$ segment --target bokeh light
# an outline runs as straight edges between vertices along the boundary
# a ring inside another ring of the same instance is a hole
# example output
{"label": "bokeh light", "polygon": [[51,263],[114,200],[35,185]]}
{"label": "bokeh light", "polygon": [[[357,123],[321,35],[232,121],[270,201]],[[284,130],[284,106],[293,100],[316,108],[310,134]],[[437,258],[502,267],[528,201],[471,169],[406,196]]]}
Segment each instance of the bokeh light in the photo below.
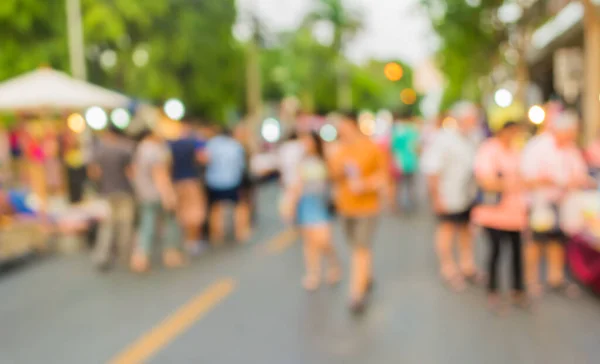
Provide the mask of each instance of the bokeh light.
{"label": "bokeh light", "polygon": [[495,92],[494,96],[494,100],[497,105],[504,108],[509,107],[513,102],[513,96],[511,92],[506,89],[500,89]]}
{"label": "bokeh light", "polygon": [[105,128],[108,122],[108,117],[105,111],[101,107],[94,106],[86,110],[85,114],[85,118],[89,126],[94,130],[101,130]]}
{"label": "bokeh light", "polygon": [[117,53],[113,50],[109,49],[104,51],[100,54],[100,57],[99,61],[102,69],[107,70],[109,70],[115,67],[117,63],[118,59]]}
{"label": "bokeh light", "polygon": [[76,133],[81,133],[85,130],[86,126],[85,120],[81,114],[77,113],[72,113],[67,119],[67,125],[70,130]]}
{"label": "bokeh light", "polygon": [[324,124],[320,129],[320,133],[319,131],[320,136],[324,141],[328,142],[332,142],[336,140],[337,136],[337,130],[333,125],[329,124]]}
{"label": "bokeh light", "polygon": [[281,127],[279,121],[273,118],[267,118],[263,123],[261,129],[261,134],[265,141],[272,143],[279,141],[281,134]]}
{"label": "bokeh light", "polygon": [[402,90],[400,94],[400,98],[403,103],[407,105],[411,105],[415,103],[417,99],[417,95],[415,91],[411,88],[407,88],[407,89]]}
{"label": "bokeh light", "polygon": [[403,69],[401,65],[397,63],[393,62],[392,63],[388,63],[384,68],[384,73],[387,79],[391,81],[399,81],[403,76]]}
{"label": "bokeh light", "polygon": [[375,128],[374,135],[378,137],[387,135],[391,129],[393,121],[393,114],[389,110],[383,109],[377,112],[375,119]]}
{"label": "bokeh light", "polygon": [[374,115],[370,112],[363,112],[359,115],[359,119],[358,121],[359,125],[359,129],[360,129],[362,133],[368,136],[372,136],[375,132],[376,126],[376,120]]}
{"label": "bokeh light", "polygon": [[543,123],[546,117],[546,113],[542,107],[538,105],[533,105],[529,110],[528,114],[530,121],[534,124],[539,125]]}
{"label": "bokeh light", "polygon": [[133,52],[132,56],[132,60],[135,66],[138,67],[142,67],[146,66],[149,62],[150,57],[149,53],[147,49],[143,47],[139,47]]}
{"label": "bokeh light", "polygon": [[131,117],[128,111],[122,108],[116,108],[118,109],[114,109],[111,113],[110,118],[112,122],[117,128],[121,129],[125,129],[129,126],[131,119]]}
{"label": "bokeh light", "polygon": [[182,101],[178,99],[170,99],[165,102],[163,110],[164,110],[166,116],[173,120],[180,120],[184,117],[185,113],[185,107]]}

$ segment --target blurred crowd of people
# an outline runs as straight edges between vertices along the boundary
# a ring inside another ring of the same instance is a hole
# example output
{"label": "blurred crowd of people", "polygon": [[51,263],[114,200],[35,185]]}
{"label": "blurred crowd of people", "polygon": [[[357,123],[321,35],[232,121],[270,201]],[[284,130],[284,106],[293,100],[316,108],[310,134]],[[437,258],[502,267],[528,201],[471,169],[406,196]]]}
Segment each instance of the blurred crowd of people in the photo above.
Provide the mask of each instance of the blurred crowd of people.
{"label": "blurred crowd of people", "polygon": [[[5,221],[14,222],[23,218],[36,221],[55,232],[66,232],[65,225],[48,205],[53,196],[68,193],[72,213],[79,216],[80,225],[75,231],[87,230],[95,223],[97,227],[93,244],[93,260],[100,269],[110,268],[116,257],[127,263],[135,273],[149,270],[153,250],[157,242],[161,242],[164,265],[174,268],[185,263],[187,256],[199,255],[210,243],[219,244],[226,239],[227,206],[233,206],[235,240],[245,243],[251,236],[251,215],[253,199],[253,183],[249,171],[249,150],[247,134],[242,126],[233,132],[225,128],[188,121],[182,122],[179,138],[167,141],[158,131],[148,130],[133,138],[111,125],[88,143],[82,142],[82,136],[69,131],[37,138],[28,131],[16,129],[6,137],[11,159],[12,179],[4,181],[0,191],[0,213]],[[90,199],[104,203],[97,210],[80,208]],[[62,178],[66,176],[67,186],[63,187]]]}
{"label": "blurred crowd of people", "polygon": [[[316,132],[292,133],[277,146],[282,193],[279,211],[286,222],[301,231],[306,271],[302,284],[309,292],[318,289],[323,274],[327,283],[336,285],[344,275],[333,242],[333,220],[339,219],[351,252],[350,307],[355,312],[363,312],[374,284],[372,250],[380,216],[388,208],[399,216],[414,214],[419,205],[419,185],[426,185],[430,204],[437,219],[435,243],[441,278],[453,291],[463,291],[469,283],[486,283],[490,306],[498,311],[506,307],[498,289],[501,250],[511,250],[511,299],[524,307],[541,294],[540,261],[545,253],[547,288],[573,297],[579,291],[565,276],[565,244],[581,227],[565,222],[563,205],[580,190],[596,189],[600,160],[600,139],[583,152],[577,145],[579,115],[555,103],[548,104],[543,128],[532,133],[531,125],[518,120],[507,120],[490,134],[481,109],[468,102],[460,102],[436,122],[426,125],[411,115],[395,115],[393,124],[385,133],[372,137],[362,132],[357,114],[340,115],[335,123],[337,139],[328,143]],[[159,240],[165,266],[180,267],[188,257],[200,254],[209,245],[225,241],[228,216],[233,215],[233,237],[242,243],[251,237],[255,204],[254,180],[250,172],[250,136],[242,125],[232,130],[185,119],[177,138],[167,140],[156,131],[148,130],[132,140],[113,125],[85,144],[76,133],[36,135],[17,129],[4,136],[5,153],[14,161],[0,165],[13,171],[14,180],[31,187],[39,201],[33,205],[30,195],[4,181],[0,192],[0,214],[3,218],[28,214],[64,230],[58,215],[51,214],[40,197],[68,192],[70,202],[80,204],[92,184],[95,200],[104,202],[102,214],[81,208],[71,213],[98,222],[93,248],[93,260],[100,269],[109,268],[118,257],[135,272],[148,271]],[[474,250],[475,232],[482,230],[489,241],[484,271],[477,268]]]}
{"label": "blurred crowd of people", "polygon": [[[499,272],[501,251],[509,249],[511,253],[511,302],[527,308],[534,298],[540,297],[544,289],[575,297],[579,288],[567,279],[565,250],[569,239],[585,228],[583,222],[574,225],[568,221],[578,220],[578,216],[565,216],[563,205],[580,191],[596,189],[600,142],[593,143],[584,150],[577,146],[580,119],[577,113],[553,102],[546,106],[546,119],[539,131],[523,120],[505,120],[496,130],[490,131],[480,108],[468,102],[460,102],[428,129],[412,116],[396,116],[394,124],[386,134],[372,139],[361,132],[355,115],[345,115],[337,122],[338,140],[325,144],[316,133],[293,134],[280,147],[283,194],[280,211],[287,222],[298,227],[303,236],[306,273],[302,283],[308,291],[317,289],[321,281],[321,259],[327,262],[326,280],[333,285],[340,280],[341,270],[332,240],[333,217],[338,216],[351,249],[350,306],[354,312],[363,312],[373,286],[372,247],[378,219],[386,207],[403,214],[411,214],[418,206],[416,180],[425,177],[430,205],[437,218],[435,244],[441,278],[453,290],[461,292],[470,284],[487,284],[489,305],[495,311],[502,312],[508,306],[499,291]],[[484,270],[477,268],[474,250],[474,238],[480,230],[489,241]],[[546,266],[545,285],[541,283],[540,268]]]}

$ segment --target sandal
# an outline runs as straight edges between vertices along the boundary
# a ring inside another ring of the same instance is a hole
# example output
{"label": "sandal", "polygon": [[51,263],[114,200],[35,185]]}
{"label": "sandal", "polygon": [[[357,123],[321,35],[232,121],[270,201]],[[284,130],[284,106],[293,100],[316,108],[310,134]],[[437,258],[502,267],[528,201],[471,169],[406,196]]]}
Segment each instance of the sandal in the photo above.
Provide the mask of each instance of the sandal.
{"label": "sandal", "polygon": [[568,298],[575,299],[579,297],[581,293],[579,287],[575,284],[565,281],[558,284],[549,284],[549,291],[563,295]]}
{"label": "sandal", "polygon": [[327,273],[327,277],[326,279],[328,284],[331,285],[335,285],[339,283],[341,281],[342,277],[342,273],[340,268],[338,267],[334,267],[336,268],[330,268]]}
{"label": "sandal", "polygon": [[315,275],[306,275],[303,279],[302,284],[305,289],[310,292],[316,291],[319,288],[320,284],[320,279]]}
{"label": "sandal", "polygon": [[527,309],[531,308],[531,301],[527,294],[524,292],[513,292],[511,295],[511,301],[513,305],[518,307],[522,309]]}
{"label": "sandal", "polygon": [[528,292],[529,296],[535,299],[539,298],[543,295],[544,291],[543,287],[541,284],[537,283],[533,284],[530,284],[528,288]]}
{"label": "sandal", "polygon": [[353,314],[357,316],[362,314],[365,312],[366,306],[366,300],[364,297],[360,299],[353,299],[350,304],[350,310]]}
{"label": "sandal", "polygon": [[485,284],[486,282],[486,278],[487,278],[485,274],[475,271],[475,272],[468,274],[463,274],[464,278],[465,281],[471,284],[476,285]]}
{"label": "sandal", "polygon": [[455,275],[447,277],[443,277],[444,282],[450,287],[450,289],[457,293],[459,293],[463,292],[467,288],[466,285],[464,278],[462,275],[457,273]]}

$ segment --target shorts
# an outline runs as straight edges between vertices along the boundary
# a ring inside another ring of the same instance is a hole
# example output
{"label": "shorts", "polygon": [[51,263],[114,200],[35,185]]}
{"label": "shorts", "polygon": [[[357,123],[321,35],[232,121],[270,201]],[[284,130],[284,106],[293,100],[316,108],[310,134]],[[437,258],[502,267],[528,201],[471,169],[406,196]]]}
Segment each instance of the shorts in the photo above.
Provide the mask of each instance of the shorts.
{"label": "shorts", "polygon": [[240,187],[236,185],[236,187],[228,189],[216,189],[207,187],[207,191],[209,206],[215,203],[224,202],[231,202],[237,204],[240,200]]}
{"label": "shorts", "polygon": [[452,223],[456,225],[467,225],[470,221],[471,214],[472,208],[468,208],[467,210],[457,213],[441,214],[438,215],[438,219],[442,222]]}
{"label": "shorts", "polygon": [[300,197],[296,210],[296,223],[301,227],[306,227],[325,224],[331,221],[331,215],[329,212],[327,201],[320,196],[308,195]]}
{"label": "shorts", "polygon": [[[561,243],[566,243],[568,239],[567,235],[562,230],[558,224],[557,224],[547,231],[534,231],[533,228],[529,227],[530,237],[532,241],[537,243],[546,244],[553,241]],[[560,217],[560,211],[557,205],[552,205],[552,210],[557,221]],[[531,219],[532,209],[528,210],[528,217],[530,221]],[[530,223],[531,226],[531,220]]]}
{"label": "shorts", "polygon": [[375,230],[377,226],[377,216],[369,216],[365,217],[342,217],[342,223],[348,244],[353,247],[371,247],[373,241]]}
{"label": "shorts", "polygon": [[542,244],[546,244],[552,242],[557,242],[563,244],[567,242],[568,238],[566,234],[563,231],[559,230],[558,231],[548,232],[531,232],[531,238],[533,242]]}
{"label": "shorts", "polygon": [[174,186],[177,197],[178,204],[177,215],[182,225],[187,226],[193,226],[201,224],[205,217],[205,199],[204,194],[199,182],[195,179],[186,179],[174,182]]}

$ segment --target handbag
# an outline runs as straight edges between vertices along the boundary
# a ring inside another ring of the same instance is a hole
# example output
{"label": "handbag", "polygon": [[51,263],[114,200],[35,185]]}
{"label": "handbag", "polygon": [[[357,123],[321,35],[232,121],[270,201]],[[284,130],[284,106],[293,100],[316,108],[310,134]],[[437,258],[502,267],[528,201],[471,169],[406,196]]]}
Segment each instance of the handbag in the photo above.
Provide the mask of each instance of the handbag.
{"label": "handbag", "polygon": [[549,202],[537,201],[531,207],[529,215],[529,228],[535,233],[550,234],[561,233],[560,218],[560,209],[558,205]]}

